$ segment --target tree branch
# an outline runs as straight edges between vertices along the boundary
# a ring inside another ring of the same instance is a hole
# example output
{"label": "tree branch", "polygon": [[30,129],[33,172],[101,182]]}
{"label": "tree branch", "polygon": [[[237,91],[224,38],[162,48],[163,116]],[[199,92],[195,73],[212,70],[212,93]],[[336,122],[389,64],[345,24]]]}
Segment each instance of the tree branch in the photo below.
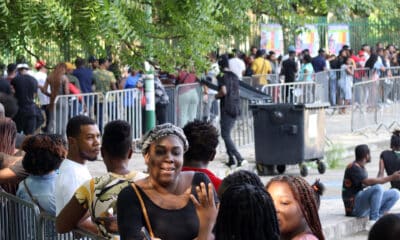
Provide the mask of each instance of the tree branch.
{"label": "tree branch", "polygon": [[35,57],[38,62],[40,59],[40,57],[39,56],[35,54],[27,48],[25,44],[23,44],[23,47],[28,54],[30,54],[30,55]]}

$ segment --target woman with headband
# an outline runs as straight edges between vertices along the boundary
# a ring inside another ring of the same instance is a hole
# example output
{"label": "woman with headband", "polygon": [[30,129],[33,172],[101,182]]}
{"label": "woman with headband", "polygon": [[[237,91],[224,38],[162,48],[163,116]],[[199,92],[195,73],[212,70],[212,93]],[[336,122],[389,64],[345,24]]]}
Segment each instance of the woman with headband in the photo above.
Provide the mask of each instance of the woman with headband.
{"label": "woman with headband", "polygon": [[173,239],[193,239],[197,237],[199,230],[199,222],[194,205],[190,199],[191,194],[196,195],[196,187],[203,183],[209,187],[210,181],[206,175],[202,173],[196,173],[191,171],[181,172],[183,161],[183,157],[188,148],[188,143],[186,138],[182,129],[169,123],[166,123],[155,127],[143,136],[142,143],[142,153],[148,168],[149,176],[130,185],[122,190],[118,197],[117,206],[118,226],[121,240],[134,239],[144,239],[142,233],[148,232],[151,238],[159,238],[164,240]]}

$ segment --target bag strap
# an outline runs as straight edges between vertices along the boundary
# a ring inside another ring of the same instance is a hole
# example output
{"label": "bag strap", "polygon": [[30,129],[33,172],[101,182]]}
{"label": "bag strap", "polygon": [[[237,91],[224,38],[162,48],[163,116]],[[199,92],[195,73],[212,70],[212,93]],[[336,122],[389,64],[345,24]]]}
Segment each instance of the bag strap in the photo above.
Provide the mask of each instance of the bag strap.
{"label": "bag strap", "polygon": [[45,210],[39,203],[36,197],[33,196],[31,192],[26,183],[26,178],[23,182],[25,189],[26,189],[29,196],[34,203],[39,207],[40,211],[41,212],[45,212]]}
{"label": "bag strap", "polygon": [[133,183],[131,185],[133,188],[139,200],[141,207],[143,215],[144,216],[147,227],[148,230],[151,237],[154,238],[154,234],[150,224],[150,222],[146,208],[141,195],[139,191],[138,190],[137,186]]}

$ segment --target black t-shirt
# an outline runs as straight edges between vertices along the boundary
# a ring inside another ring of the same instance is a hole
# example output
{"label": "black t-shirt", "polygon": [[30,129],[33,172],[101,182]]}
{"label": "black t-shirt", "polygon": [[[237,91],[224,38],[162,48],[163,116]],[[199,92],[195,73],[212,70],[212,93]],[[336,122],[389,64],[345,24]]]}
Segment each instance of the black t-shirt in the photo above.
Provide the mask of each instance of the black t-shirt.
{"label": "black t-shirt", "polygon": [[[191,240],[197,237],[198,233],[199,223],[195,208],[190,199],[185,207],[174,210],[164,209],[153,203],[152,201],[140,187],[138,187],[148,214],[149,220],[155,236],[164,240],[177,240]],[[146,225],[142,212],[140,203],[134,189],[130,185],[123,189],[118,196],[117,204],[118,226],[121,240],[143,239],[140,233],[141,228]],[[191,193],[197,196],[195,188],[197,186],[203,181],[206,185],[211,181],[205,174],[196,172],[193,177]]]}
{"label": "black t-shirt", "polygon": [[19,75],[10,82],[13,86],[15,90],[15,97],[17,98],[18,102],[18,106],[22,109],[31,108],[34,104],[34,96],[37,91],[38,87],[38,85],[36,79],[29,75],[25,74],[23,75]]}
{"label": "black t-shirt", "polygon": [[[386,150],[381,153],[380,158],[381,159],[383,160],[386,172],[388,176],[393,174],[396,171],[400,170],[400,158],[394,151],[390,150]],[[400,181],[396,180],[398,181],[391,181],[391,186],[394,188],[400,189]]]}
{"label": "black t-shirt", "polygon": [[346,216],[352,216],[352,212],[354,207],[354,201],[355,197],[358,192],[363,190],[364,186],[361,182],[368,177],[367,171],[362,167],[355,162],[349,164],[346,168],[343,181],[342,192],[342,199],[344,203],[346,214]]}
{"label": "black t-shirt", "polygon": [[0,78],[0,93],[11,94],[11,86],[8,80],[4,78]]}
{"label": "black t-shirt", "polygon": [[240,115],[240,104],[239,85],[239,81],[240,81],[236,74],[230,71],[224,71],[219,75],[217,77],[218,83],[218,87],[219,91],[224,85],[226,89],[226,94],[223,98],[222,96],[220,104],[221,113],[225,113],[229,115],[234,118],[235,118]]}
{"label": "black t-shirt", "polygon": [[290,58],[282,62],[282,73],[285,77],[285,83],[295,82],[295,75],[297,71],[297,65],[295,61],[292,59]]}

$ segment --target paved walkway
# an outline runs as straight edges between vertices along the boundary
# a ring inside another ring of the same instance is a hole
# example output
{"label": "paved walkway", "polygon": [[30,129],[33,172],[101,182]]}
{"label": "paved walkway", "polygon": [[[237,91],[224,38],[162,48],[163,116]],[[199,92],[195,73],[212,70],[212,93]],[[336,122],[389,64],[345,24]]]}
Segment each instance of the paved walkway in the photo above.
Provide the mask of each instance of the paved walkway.
{"label": "paved walkway", "polygon": [[[364,143],[369,145],[372,151],[372,162],[367,166],[370,176],[376,176],[380,151],[388,149],[391,133],[383,131],[376,134],[371,132],[366,132],[362,134],[352,134],[350,131],[350,114],[345,115],[327,115],[326,120],[326,130],[327,144],[325,151],[329,150],[329,146],[339,146],[344,150],[343,155],[343,160],[338,168],[334,169],[328,169],[325,174],[321,175],[316,168],[315,164],[309,163],[310,169],[309,174],[306,178],[311,184],[316,178],[320,178],[326,187],[326,192],[322,198],[319,212],[325,234],[327,239],[343,239],[347,236],[356,234],[355,239],[366,239],[367,233],[362,231],[365,226],[366,219],[357,219],[344,216],[344,209],[341,197],[341,187],[345,164],[353,161],[354,149],[356,145]],[[231,172],[223,163],[228,160],[225,153],[220,152],[210,164],[209,168],[216,174],[222,178]],[[240,148],[241,153],[250,164],[242,168],[250,170],[255,170],[255,161],[254,144]],[[146,167],[142,156],[138,153],[135,153],[130,163],[130,167],[137,170],[146,171]],[[100,161],[89,163],[89,169],[94,176],[101,175],[106,172],[104,164]],[[287,166],[286,174],[292,174],[299,175],[299,169],[297,165]],[[271,177],[262,177],[263,182],[267,183]],[[400,212],[400,203],[395,206],[395,211]]]}

